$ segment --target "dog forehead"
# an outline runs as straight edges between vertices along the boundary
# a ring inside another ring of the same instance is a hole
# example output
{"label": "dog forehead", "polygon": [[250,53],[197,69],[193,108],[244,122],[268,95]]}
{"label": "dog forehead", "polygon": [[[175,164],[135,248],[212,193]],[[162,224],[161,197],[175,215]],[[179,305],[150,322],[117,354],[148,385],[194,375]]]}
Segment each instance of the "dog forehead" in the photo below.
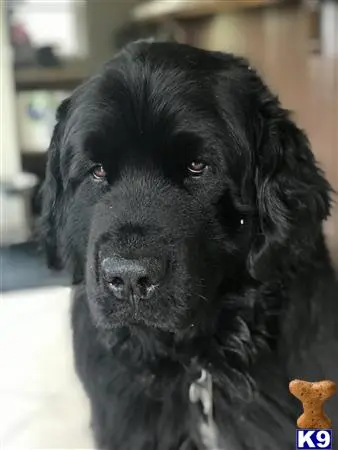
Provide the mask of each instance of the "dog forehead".
{"label": "dog forehead", "polygon": [[94,91],[88,90],[88,97],[85,91],[73,109],[73,116],[68,128],[72,130],[71,140],[76,141],[75,147],[90,148],[116,147],[120,149],[150,147],[159,152],[165,152],[173,147],[173,142],[179,143],[182,147],[197,146],[203,141],[214,141],[224,124],[219,123],[221,119],[217,115],[215,111],[198,101],[198,105],[194,105],[196,98],[190,99],[184,94],[184,89],[178,92],[175,85],[167,91],[165,87],[161,86],[150,88],[147,80],[141,77],[138,88],[124,76],[112,76],[108,84],[100,80],[97,87]]}
{"label": "dog forehead", "polygon": [[[180,55],[175,64],[173,58],[167,60],[165,54],[153,56],[151,52],[141,57],[121,56],[105,66],[101,73],[91,79],[76,92],[72,104],[72,118],[69,127],[72,132],[71,139],[77,141],[73,147],[105,152],[122,154],[127,150],[137,154],[141,154],[143,149],[151,148],[153,153],[168,153],[175,146],[170,143],[175,135],[185,134],[183,141],[190,143],[199,141],[204,148],[212,150],[212,145],[230,149],[239,145],[239,127],[232,124],[237,116],[232,112],[232,107],[228,104],[230,112],[227,116],[228,120],[224,120],[223,110],[227,105],[220,106],[220,99],[214,94],[211,73],[216,72],[210,64],[202,68],[193,70],[189,72],[186,60],[187,53]],[[184,144],[180,149],[180,153],[188,152]],[[228,102],[235,104],[232,93]],[[195,148],[195,153],[199,152],[197,146],[189,145]]]}
{"label": "dog forehead", "polygon": [[133,113],[140,120],[143,116],[154,112],[158,118],[162,113],[169,115],[173,113],[188,116],[190,111],[197,113],[211,111],[215,114],[217,110],[217,100],[213,89],[219,76],[222,63],[209,52],[178,45],[134,45],[132,51],[125,51],[104,66],[100,74],[93,79],[92,100],[105,105],[117,106],[121,115],[127,110],[129,117]]}

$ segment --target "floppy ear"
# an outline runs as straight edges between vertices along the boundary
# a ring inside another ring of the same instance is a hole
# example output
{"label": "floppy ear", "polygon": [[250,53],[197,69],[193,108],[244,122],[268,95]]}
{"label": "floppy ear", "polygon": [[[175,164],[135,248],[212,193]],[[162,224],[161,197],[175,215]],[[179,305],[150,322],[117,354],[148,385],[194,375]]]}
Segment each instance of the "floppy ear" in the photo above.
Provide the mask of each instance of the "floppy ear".
{"label": "floppy ear", "polygon": [[67,99],[62,102],[57,111],[56,119],[57,123],[54,129],[47,155],[47,161],[45,177],[40,193],[41,197],[41,212],[40,225],[39,229],[42,242],[47,257],[48,267],[56,269],[62,269],[63,264],[59,249],[59,241],[58,236],[62,223],[63,184],[60,167],[60,148],[66,116],[70,105],[70,99]]}
{"label": "floppy ear", "polygon": [[255,155],[254,172],[256,195],[256,206],[258,211],[254,242],[249,259],[249,268],[252,275],[259,280],[272,275],[273,270],[289,270],[296,265],[301,264],[313,249],[321,235],[321,229],[322,221],[327,218],[330,212],[330,195],[331,189],[321,170],[317,166],[307,138],[303,132],[290,120],[288,112],[282,109],[277,100],[273,98],[264,105],[262,111],[262,124],[260,145]]}

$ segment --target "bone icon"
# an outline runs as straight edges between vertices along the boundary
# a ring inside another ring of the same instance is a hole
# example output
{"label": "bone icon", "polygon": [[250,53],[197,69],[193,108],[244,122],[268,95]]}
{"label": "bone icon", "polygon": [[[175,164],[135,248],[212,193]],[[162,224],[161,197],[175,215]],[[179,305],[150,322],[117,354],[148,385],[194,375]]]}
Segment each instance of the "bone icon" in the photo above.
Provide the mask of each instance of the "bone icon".
{"label": "bone icon", "polygon": [[290,392],[302,403],[304,412],[297,420],[297,427],[304,429],[331,429],[331,420],[326,415],[323,408],[324,402],[334,395],[336,391],[336,384],[332,381],[327,380],[316,382],[310,382],[299,380],[294,380],[290,382],[289,387]]}

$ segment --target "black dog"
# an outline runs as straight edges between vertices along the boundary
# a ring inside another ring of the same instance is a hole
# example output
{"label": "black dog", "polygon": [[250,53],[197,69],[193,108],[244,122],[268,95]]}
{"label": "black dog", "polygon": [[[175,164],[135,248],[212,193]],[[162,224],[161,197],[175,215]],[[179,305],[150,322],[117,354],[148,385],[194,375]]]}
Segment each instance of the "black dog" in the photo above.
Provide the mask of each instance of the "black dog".
{"label": "black dog", "polygon": [[[295,447],[296,419],[302,407],[287,390],[290,379],[318,380],[328,378],[338,382],[338,301],[334,274],[322,234],[322,223],[330,211],[330,186],[315,163],[306,137],[245,60],[226,54],[199,50],[180,44],[138,42],[127,47],[96,75],[77,89],[59,108],[56,128],[51,142],[43,194],[43,225],[46,248],[52,266],[67,265],[73,276],[74,291],[73,324],[77,370],[91,402],[93,430],[98,448],[117,450],[172,450],[201,448],[198,426],[201,410],[189,401],[188,388],[204,368],[212,375],[214,390],[214,414],[224,450],[287,450]],[[328,402],[328,415],[338,424],[338,399]]]}

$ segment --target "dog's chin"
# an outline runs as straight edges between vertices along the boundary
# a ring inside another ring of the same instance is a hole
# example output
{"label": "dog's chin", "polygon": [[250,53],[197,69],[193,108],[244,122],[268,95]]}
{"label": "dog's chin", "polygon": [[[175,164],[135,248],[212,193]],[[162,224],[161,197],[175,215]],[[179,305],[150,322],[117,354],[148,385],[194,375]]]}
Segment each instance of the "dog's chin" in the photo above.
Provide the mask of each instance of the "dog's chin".
{"label": "dog's chin", "polygon": [[90,309],[94,325],[98,328],[105,330],[114,330],[127,327],[130,328],[140,328],[152,330],[157,330],[162,332],[173,333],[180,332],[187,328],[187,320],[181,317],[179,320],[177,316],[175,321],[175,314],[169,314],[159,313],[150,314],[149,311],[144,311],[142,307],[137,308],[131,307],[118,309],[114,311],[110,311],[103,307],[100,301],[95,300],[90,303]]}
{"label": "dog's chin", "polygon": [[93,324],[98,328],[106,330],[114,330],[124,327],[139,327],[171,333],[179,333],[185,330],[191,326],[191,311],[188,302],[180,303],[173,294],[168,294],[164,296],[159,296],[151,300],[141,300],[137,303],[119,300],[114,298],[96,286],[93,289],[90,284],[87,284],[86,289],[89,308]]}
{"label": "dog's chin", "polygon": [[107,321],[112,324],[112,328],[127,327],[133,329],[142,329],[157,330],[165,332],[174,333],[177,329],[177,325],[164,320],[162,321],[160,320],[156,321],[151,318],[146,317],[141,315],[142,314],[135,313],[126,318],[122,321],[118,319],[112,318],[107,318]]}
{"label": "dog's chin", "polygon": [[158,331],[163,333],[174,334],[183,331],[173,323],[163,322],[156,322],[150,319],[140,317],[136,316],[132,316],[127,318],[117,318],[110,316],[102,316],[99,318],[96,317],[95,325],[99,328],[106,331],[110,330],[112,331],[117,330],[123,328],[128,328],[132,330],[154,331]]}

